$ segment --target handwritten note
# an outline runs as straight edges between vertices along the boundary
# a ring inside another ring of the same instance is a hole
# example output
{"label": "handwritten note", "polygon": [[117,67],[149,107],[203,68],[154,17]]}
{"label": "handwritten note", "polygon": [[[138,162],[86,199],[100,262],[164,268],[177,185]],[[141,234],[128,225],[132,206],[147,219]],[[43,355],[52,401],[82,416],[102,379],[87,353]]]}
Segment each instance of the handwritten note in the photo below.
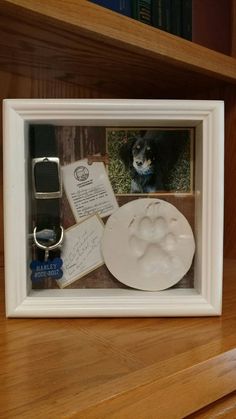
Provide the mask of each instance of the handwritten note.
{"label": "handwritten note", "polygon": [[98,213],[101,217],[105,217],[111,214],[119,208],[112,188],[103,162],[95,162],[89,165],[86,159],[84,159],[62,167],[63,181],[64,188],[73,213],[77,222],[81,221],[81,218]]}
{"label": "handwritten note", "polygon": [[98,267],[104,263],[101,251],[101,241],[104,229],[104,226],[101,220],[95,215],[68,229],[65,233],[65,240],[64,240],[62,256],[63,260],[63,277],[57,281],[60,288],[63,288],[77,280]]}

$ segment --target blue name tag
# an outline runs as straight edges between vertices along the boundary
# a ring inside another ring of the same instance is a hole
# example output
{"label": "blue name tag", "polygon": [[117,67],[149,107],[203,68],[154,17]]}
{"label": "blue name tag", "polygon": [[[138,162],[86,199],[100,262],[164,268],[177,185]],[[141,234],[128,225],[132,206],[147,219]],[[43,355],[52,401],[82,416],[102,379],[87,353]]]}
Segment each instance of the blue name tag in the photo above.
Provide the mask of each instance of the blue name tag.
{"label": "blue name tag", "polygon": [[63,276],[63,272],[61,268],[63,263],[61,258],[56,258],[52,260],[43,261],[33,260],[30,265],[30,267],[32,271],[31,278],[32,282],[39,282],[44,280],[45,279],[49,278],[57,280],[61,278]]}

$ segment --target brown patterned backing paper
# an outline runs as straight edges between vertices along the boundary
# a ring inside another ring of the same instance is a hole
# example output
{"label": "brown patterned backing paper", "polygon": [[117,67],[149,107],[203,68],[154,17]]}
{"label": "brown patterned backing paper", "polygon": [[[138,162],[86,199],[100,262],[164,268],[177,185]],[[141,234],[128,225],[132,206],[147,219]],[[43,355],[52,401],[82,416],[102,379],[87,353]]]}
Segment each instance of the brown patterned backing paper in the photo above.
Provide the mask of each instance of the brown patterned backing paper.
{"label": "brown patterned backing paper", "polygon": [[[62,165],[69,164],[89,156],[95,156],[94,161],[107,160],[106,139],[106,127],[81,127],[67,126],[65,127],[56,127],[56,136],[58,143],[59,157]],[[159,194],[147,195],[143,194],[141,195],[117,195],[118,206],[121,206],[133,200],[147,197],[163,199],[173,205],[186,217],[194,232],[195,202],[195,198],[194,194]],[[105,265],[103,265],[92,272],[88,274],[66,287],[72,289],[90,289],[129,288],[114,278]],[[62,203],[62,223],[65,229],[75,224],[75,220],[66,196],[63,192]],[[194,269],[193,263],[189,271],[173,288],[192,288],[194,285]],[[52,289],[58,287],[55,281],[49,279],[42,284],[33,285],[34,288],[48,288]],[[104,223],[107,221],[103,219]]]}

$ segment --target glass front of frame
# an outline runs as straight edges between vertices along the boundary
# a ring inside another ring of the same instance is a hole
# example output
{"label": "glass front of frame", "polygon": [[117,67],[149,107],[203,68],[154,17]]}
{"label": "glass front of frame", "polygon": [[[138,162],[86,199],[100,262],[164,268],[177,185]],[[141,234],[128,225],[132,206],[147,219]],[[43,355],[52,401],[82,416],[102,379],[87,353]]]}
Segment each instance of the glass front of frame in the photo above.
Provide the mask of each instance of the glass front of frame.
{"label": "glass front of frame", "polygon": [[216,101],[85,100],[8,100],[4,101],[4,230],[6,297],[6,314],[11,317],[170,316],[220,315],[222,306],[223,194],[224,157],[224,103]]}
{"label": "glass front of frame", "polygon": [[[196,128],[192,127],[156,126],[128,126],[119,124],[119,126],[61,125],[53,125],[56,144],[56,153],[60,161],[63,191],[60,201],[60,221],[64,231],[64,239],[60,252],[60,257],[63,263],[62,267],[58,266],[53,255],[39,261],[36,268],[38,251],[33,232],[37,225],[37,209],[38,201],[33,191],[32,166],[31,152],[28,153],[28,189],[32,192],[28,198],[29,232],[27,269],[29,287],[35,290],[50,289],[137,289],[147,291],[156,291],[174,288],[194,289],[195,263],[195,254],[198,224],[196,210],[196,156]],[[29,124],[29,133],[27,137],[27,149],[31,150],[31,129],[34,124]],[[44,228],[36,233],[48,235],[48,225]],[[62,269],[62,276],[53,275],[57,269]],[[140,274],[140,280],[135,280]]]}

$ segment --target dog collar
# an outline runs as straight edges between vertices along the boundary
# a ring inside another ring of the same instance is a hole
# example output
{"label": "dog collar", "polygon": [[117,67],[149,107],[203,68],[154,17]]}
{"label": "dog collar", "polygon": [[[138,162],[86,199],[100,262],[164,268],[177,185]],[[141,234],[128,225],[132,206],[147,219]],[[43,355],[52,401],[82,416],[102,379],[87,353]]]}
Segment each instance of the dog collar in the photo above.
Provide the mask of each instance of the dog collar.
{"label": "dog collar", "polygon": [[60,162],[57,153],[55,134],[55,128],[51,125],[32,125],[30,128],[30,150],[32,162],[32,181],[34,208],[33,213],[34,224],[33,231],[33,240],[37,250],[37,259],[42,260],[52,259],[56,257],[60,257],[60,250],[63,239],[64,232],[61,224],[60,199],[62,195],[62,185],[60,167]]}

